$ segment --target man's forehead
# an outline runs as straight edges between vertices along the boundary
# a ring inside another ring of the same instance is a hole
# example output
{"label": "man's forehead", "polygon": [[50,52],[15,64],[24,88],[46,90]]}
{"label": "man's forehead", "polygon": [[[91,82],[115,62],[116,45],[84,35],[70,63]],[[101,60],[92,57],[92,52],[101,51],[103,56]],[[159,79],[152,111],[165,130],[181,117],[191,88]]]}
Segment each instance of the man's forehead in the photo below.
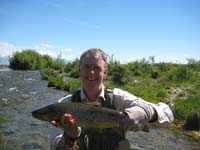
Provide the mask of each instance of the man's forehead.
{"label": "man's forehead", "polygon": [[103,60],[103,58],[102,57],[92,56],[89,55],[85,57],[82,62],[83,64],[87,64],[90,63],[88,64],[92,63],[96,63],[104,61]]}

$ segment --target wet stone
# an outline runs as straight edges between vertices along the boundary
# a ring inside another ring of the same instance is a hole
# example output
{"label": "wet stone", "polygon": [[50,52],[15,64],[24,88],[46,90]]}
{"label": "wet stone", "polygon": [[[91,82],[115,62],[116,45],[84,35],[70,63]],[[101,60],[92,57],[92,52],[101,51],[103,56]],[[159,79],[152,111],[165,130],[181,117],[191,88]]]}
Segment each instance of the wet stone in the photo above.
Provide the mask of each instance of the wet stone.
{"label": "wet stone", "polygon": [[23,150],[42,150],[43,149],[42,146],[36,143],[25,143],[23,146]]}
{"label": "wet stone", "polygon": [[183,124],[184,129],[189,130],[200,131],[200,111],[198,112],[196,112],[194,113],[186,119],[184,126]]}

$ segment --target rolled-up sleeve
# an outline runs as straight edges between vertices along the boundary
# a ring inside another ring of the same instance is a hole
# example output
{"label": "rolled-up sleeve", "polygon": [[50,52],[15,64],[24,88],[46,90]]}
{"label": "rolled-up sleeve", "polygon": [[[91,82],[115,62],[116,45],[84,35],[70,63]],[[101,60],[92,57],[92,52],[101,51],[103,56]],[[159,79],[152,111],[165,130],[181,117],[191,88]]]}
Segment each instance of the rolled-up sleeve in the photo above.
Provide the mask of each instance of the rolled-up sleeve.
{"label": "rolled-up sleeve", "polygon": [[151,104],[152,106],[156,111],[158,118],[158,122],[161,124],[165,124],[172,123],[174,119],[174,116],[171,109],[170,108],[167,104],[161,102],[157,104]]}
{"label": "rolled-up sleeve", "polygon": [[113,102],[116,109],[123,112],[129,112],[129,115],[135,115],[131,113],[132,107],[136,106],[140,107],[144,109],[148,117],[147,118],[149,121],[157,112],[157,119],[160,124],[169,123],[171,123],[174,119],[173,113],[172,112],[168,105],[164,103],[160,103],[156,104],[148,102],[132,94],[127,92],[120,89],[115,88],[113,91]]}

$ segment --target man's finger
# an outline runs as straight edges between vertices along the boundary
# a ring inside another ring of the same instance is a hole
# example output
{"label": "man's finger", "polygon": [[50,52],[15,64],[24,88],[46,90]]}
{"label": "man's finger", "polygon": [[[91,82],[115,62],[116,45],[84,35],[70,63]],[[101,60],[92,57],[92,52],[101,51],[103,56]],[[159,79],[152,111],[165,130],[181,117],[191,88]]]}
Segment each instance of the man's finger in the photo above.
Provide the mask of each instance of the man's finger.
{"label": "man's finger", "polygon": [[51,123],[53,126],[57,127],[58,125],[56,121],[54,120],[52,120]]}
{"label": "man's finger", "polygon": [[61,119],[62,124],[68,126],[70,128],[74,126],[75,124],[75,118],[70,114],[65,113]]}

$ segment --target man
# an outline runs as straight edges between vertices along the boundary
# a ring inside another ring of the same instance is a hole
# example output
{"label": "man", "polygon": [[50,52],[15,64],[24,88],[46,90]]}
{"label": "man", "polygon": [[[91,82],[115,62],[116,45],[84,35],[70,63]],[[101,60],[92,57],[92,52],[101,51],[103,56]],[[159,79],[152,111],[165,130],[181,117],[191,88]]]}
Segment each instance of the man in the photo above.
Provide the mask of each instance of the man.
{"label": "man", "polygon": [[[98,102],[102,107],[106,107],[120,111],[124,113],[124,118],[122,126],[128,130],[142,130],[144,126],[148,123],[157,121],[161,124],[170,123],[174,120],[172,112],[168,106],[163,103],[155,104],[147,102],[125,91],[119,89],[115,89],[112,91],[105,88],[103,84],[103,80],[107,75],[108,71],[107,64],[107,55],[100,49],[89,49],[81,55],[80,59],[79,70],[79,76],[82,84],[80,89],[76,91],[72,94],[60,100],[59,102],[65,102],[69,101],[76,102]],[[76,122],[73,117],[69,114],[64,114],[61,120],[61,124],[65,126],[63,134],[60,135],[53,139],[52,146],[51,148],[54,150],[62,149],[63,150],[72,150],[76,149],[83,150],[126,150],[130,149],[129,143],[125,138],[125,131],[118,129],[113,129],[107,128],[102,131],[98,131],[94,129],[85,129],[75,126]],[[57,122],[52,121],[53,126],[58,126]]]}

